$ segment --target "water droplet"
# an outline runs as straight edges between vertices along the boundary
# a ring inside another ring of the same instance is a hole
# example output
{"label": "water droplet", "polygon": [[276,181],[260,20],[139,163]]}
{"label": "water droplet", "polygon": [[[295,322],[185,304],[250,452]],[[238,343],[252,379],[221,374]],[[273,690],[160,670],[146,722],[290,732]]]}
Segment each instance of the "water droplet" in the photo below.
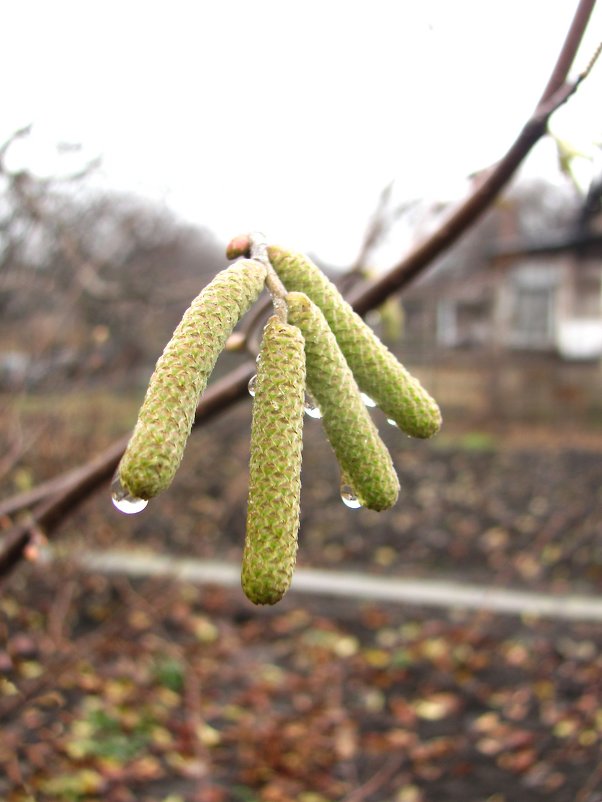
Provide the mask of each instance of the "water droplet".
{"label": "water droplet", "polygon": [[394,420],[390,418],[388,420],[387,418],[387,423],[392,426],[398,428],[398,425],[395,420]]}
{"label": "water droplet", "polygon": [[111,498],[114,505],[118,510],[126,514],[135,514],[140,512],[145,509],[148,503],[148,499],[143,499],[132,496],[122,485],[117,474],[111,485]]}
{"label": "water droplet", "polygon": [[352,509],[359,509],[362,505],[358,499],[350,485],[344,483],[341,487],[341,498],[344,504],[348,507]]}
{"label": "water droplet", "polygon": [[256,389],[257,377],[256,373],[254,376],[252,376],[248,383],[248,390],[249,394],[251,397],[255,397]]}
{"label": "water droplet", "polygon": [[366,394],[362,392],[361,395],[363,401],[366,407],[371,408],[377,407],[376,406],[376,402],[370,397]]}
{"label": "water droplet", "polygon": [[305,398],[305,413],[310,417],[316,419],[320,419],[322,415],[321,411],[314,398],[308,393],[306,393]]}

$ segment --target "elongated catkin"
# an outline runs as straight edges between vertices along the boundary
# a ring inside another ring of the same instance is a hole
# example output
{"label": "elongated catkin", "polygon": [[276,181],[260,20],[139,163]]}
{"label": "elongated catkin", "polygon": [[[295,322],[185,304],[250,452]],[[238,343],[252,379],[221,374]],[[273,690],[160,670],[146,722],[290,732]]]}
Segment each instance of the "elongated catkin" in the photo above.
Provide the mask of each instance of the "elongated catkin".
{"label": "elongated catkin", "polygon": [[280,600],[290,586],[296,558],[299,521],[300,483],[305,386],[304,340],[299,329],[272,316],[266,324],[260,350],[253,408],[247,524],[241,579],[243,589],[248,598],[256,604],[273,604]]}
{"label": "elongated catkin", "polygon": [[427,438],[435,434],[441,426],[441,415],[438,405],[416,378],[411,375],[342,297],[335,286],[310,259],[302,254],[287,251],[277,246],[269,246],[268,252],[271,263],[288,290],[303,292],[321,309],[361,390],[371,397],[387,416],[395,422],[403,432],[415,437]]}
{"label": "elongated catkin", "polygon": [[156,365],[132,436],[119,466],[119,478],[124,488],[136,498],[148,499],[158,494],[170,484],[182,458],[185,445],[193,423],[198,400],[205,388],[216,361],[235,325],[256,299],[264,286],[266,267],[258,261],[245,259],[222,271],[206,286],[189,307]]}
{"label": "elongated catkin", "polygon": [[299,327],[305,340],[306,364],[308,388],[316,400],[322,413],[322,423],[344,474],[362,505],[375,510],[386,510],[396,502],[399,491],[399,482],[389,453],[367,411],[352,373],[322,312],[303,292],[289,292],[286,297],[290,322]]}

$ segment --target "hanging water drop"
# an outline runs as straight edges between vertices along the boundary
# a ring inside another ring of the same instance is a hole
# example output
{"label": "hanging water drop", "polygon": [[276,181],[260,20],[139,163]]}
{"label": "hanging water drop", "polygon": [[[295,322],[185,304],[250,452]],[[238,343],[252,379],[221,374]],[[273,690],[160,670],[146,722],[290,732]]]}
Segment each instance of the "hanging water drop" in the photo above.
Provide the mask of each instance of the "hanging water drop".
{"label": "hanging water drop", "polygon": [[304,404],[305,413],[310,417],[316,419],[320,419],[322,415],[321,411],[314,398],[307,392],[305,395],[305,406]]}
{"label": "hanging water drop", "polygon": [[341,487],[341,498],[344,504],[348,507],[352,509],[359,509],[362,505],[358,499],[350,485],[344,483]]}
{"label": "hanging water drop", "polygon": [[376,403],[371,397],[366,394],[362,392],[360,394],[365,406],[369,408],[373,408],[376,407]]}
{"label": "hanging water drop", "polygon": [[248,383],[248,392],[251,397],[255,397],[256,390],[257,376],[256,374],[251,377],[251,378]]}
{"label": "hanging water drop", "polygon": [[111,485],[111,498],[114,505],[118,510],[126,514],[135,514],[140,512],[145,509],[148,503],[147,499],[138,498],[132,495],[124,488],[119,479],[118,475],[116,475]]}

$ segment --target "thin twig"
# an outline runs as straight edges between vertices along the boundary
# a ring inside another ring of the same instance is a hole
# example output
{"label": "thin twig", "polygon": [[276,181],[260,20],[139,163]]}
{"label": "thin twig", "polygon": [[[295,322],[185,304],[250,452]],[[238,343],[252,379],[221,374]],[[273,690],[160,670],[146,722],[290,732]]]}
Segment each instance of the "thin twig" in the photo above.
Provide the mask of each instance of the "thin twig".
{"label": "thin twig", "polygon": [[57,594],[50,608],[48,615],[48,633],[56,648],[61,648],[67,639],[64,637],[64,626],[75,594],[77,589],[77,581],[71,577],[68,581],[60,583]]}
{"label": "thin twig", "polygon": [[254,232],[249,235],[251,250],[251,258],[258,260],[265,265],[267,271],[265,284],[271,296],[275,315],[277,315],[282,322],[287,323],[287,310],[286,298],[287,290],[272,266],[268,254],[267,242],[264,235],[258,232]]}
{"label": "thin twig", "polygon": [[18,139],[23,138],[29,135],[32,128],[32,123],[25,126],[12,133],[6,141],[0,145],[0,175],[6,175],[7,173],[4,161],[6,154],[11,145]]}
{"label": "thin twig", "polygon": [[593,795],[602,780],[602,761],[593,771],[575,797],[575,802],[598,802],[599,798],[595,798]]}
{"label": "thin twig", "polygon": [[404,754],[397,754],[388,759],[375,774],[371,777],[361,786],[345,797],[344,802],[361,802],[373,794],[379,791],[391,780],[407,758]]}
{"label": "thin twig", "polygon": [[[270,298],[261,298],[252,309],[245,318],[243,325],[239,326],[234,334],[230,336],[229,340],[226,344],[226,349],[239,351],[244,349],[255,358],[259,351],[259,344],[258,329],[260,324],[265,317],[272,306],[272,302]],[[229,343],[235,342],[235,347],[230,347]]]}
{"label": "thin twig", "polygon": [[570,70],[597,0],[580,0],[564,42],[551,75],[539,101],[539,105],[550,99],[563,85]]}
{"label": "thin twig", "polygon": [[393,189],[393,181],[385,186],[381,192],[375,209],[370,220],[358,253],[354,261],[346,275],[362,272],[366,266],[370,253],[374,250],[381,240],[387,228],[386,219],[392,193]]}

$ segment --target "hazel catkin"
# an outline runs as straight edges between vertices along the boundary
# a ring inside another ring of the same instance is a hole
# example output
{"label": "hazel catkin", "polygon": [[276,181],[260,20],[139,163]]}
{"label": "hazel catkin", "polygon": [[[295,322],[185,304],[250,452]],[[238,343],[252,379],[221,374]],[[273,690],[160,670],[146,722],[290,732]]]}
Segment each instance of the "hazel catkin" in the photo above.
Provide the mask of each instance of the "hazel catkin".
{"label": "hazel catkin", "polygon": [[374,510],[388,509],[396,502],[399,491],[399,483],[388,449],[382,441],[364,403],[352,373],[322,312],[303,292],[289,292],[286,297],[290,322],[301,329],[305,342],[307,381],[309,390],[316,400],[322,413],[322,422],[329,441],[334,450],[343,473],[362,505]]}
{"label": "hazel catkin", "polygon": [[309,258],[300,253],[291,252],[277,246],[268,246],[268,252],[271,264],[288,290],[303,292],[321,309],[355,378],[360,389],[373,399],[380,409],[408,435],[421,438],[431,437],[440,429],[441,415],[438,405],[416,378],[409,373],[362,319],[342,297],[335,286]]}
{"label": "hazel catkin", "polygon": [[203,392],[216,361],[235,325],[259,295],[264,285],[266,269],[258,260],[244,259],[222,271],[206,286],[188,308],[157,363],[141,408],[135,428],[119,466],[118,473],[122,486],[135,498],[148,499],[158,494],[170,484],[182,458],[185,445],[191,429],[199,397]]}
{"label": "hazel catkin", "polygon": [[245,595],[256,604],[273,604],[280,600],[290,586],[296,558],[299,521],[300,482],[305,386],[305,364],[303,336],[298,328],[283,322],[276,316],[272,316],[266,325],[261,343],[253,405],[247,522],[241,581]]}

